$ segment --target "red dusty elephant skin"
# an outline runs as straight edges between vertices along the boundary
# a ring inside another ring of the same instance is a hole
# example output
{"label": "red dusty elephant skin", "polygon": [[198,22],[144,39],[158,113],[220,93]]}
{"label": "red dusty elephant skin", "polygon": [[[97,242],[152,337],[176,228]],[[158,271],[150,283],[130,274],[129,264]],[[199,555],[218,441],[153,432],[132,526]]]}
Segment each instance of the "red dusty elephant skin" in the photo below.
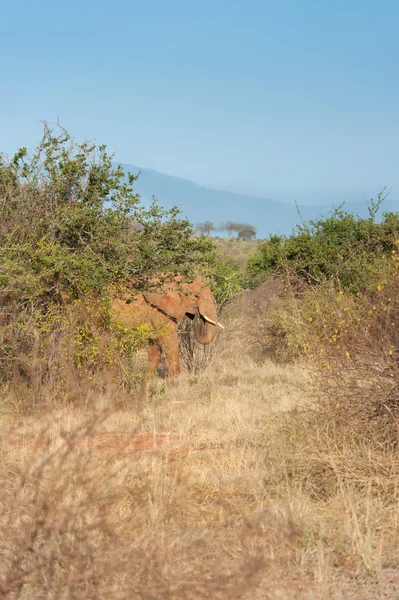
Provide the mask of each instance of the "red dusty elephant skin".
{"label": "red dusty elephant skin", "polygon": [[218,326],[216,308],[210,287],[200,276],[193,283],[185,283],[180,276],[166,282],[158,280],[154,285],[156,292],[140,293],[133,296],[129,295],[128,290],[113,300],[112,305],[114,315],[124,327],[133,327],[139,324],[148,324],[152,327],[154,334],[148,350],[148,357],[147,372],[156,371],[161,358],[161,350],[164,350],[168,364],[169,376],[177,376],[180,372],[179,346],[177,328],[177,321],[182,320],[186,315],[192,318],[199,316],[198,323],[194,333],[195,337],[199,343],[206,345],[212,342],[215,338]]}

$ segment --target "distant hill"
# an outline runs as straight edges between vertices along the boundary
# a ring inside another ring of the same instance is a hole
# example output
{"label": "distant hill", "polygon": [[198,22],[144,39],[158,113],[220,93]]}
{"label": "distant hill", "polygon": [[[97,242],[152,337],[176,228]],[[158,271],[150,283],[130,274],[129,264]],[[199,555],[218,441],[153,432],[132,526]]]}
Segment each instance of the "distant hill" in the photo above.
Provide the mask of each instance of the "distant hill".
{"label": "distant hill", "polygon": [[[137,174],[141,169],[141,174],[135,185],[135,189],[140,195],[145,204],[149,203],[154,194],[165,209],[176,205],[181,207],[182,215],[190,220],[194,224],[208,220],[218,224],[228,220],[236,222],[244,222],[254,225],[257,229],[258,237],[262,238],[274,233],[289,234],[295,225],[301,222],[295,205],[277,202],[270,199],[253,197],[205,187],[188,180],[132,165],[123,164],[125,171]],[[334,204],[322,206],[300,206],[299,210],[304,220],[314,219],[327,214],[334,206]],[[348,202],[345,206],[346,211],[353,212],[362,216],[367,216],[367,203],[364,199],[357,202]],[[399,211],[399,202],[388,198],[385,202],[383,208],[384,212]]]}

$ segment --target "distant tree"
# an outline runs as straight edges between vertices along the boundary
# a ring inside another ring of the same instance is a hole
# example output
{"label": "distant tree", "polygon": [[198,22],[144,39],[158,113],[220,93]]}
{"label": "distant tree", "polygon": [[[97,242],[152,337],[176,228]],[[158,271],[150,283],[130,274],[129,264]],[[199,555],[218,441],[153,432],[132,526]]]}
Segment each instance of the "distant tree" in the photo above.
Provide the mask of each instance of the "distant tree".
{"label": "distant tree", "polygon": [[230,221],[226,221],[226,222],[220,225],[219,228],[222,231],[224,231],[229,235],[227,236],[231,237],[234,231],[234,229],[235,223],[234,223]]}
{"label": "distant tree", "polygon": [[218,229],[217,228],[214,223],[210,221],[206,221],[204,222],[198,223],[195,227],[195,228],[200,234],[207,235],[209,236],[212,231],[216,231]]}
{"label": "distant tree", "polygon": [[237,235],[237,239],[245,241],[253,239],[256,237],[256,229],[254,226],[247,224],[243,224],[242,228],[238,231]]}
{"label": "distant tree", "polygon": [[228,221],[221,225],[220,229],[228,234],[229,237],[236,233],[237,239],[242,240],[248,240],[256,238],[256,228],[250,224],[244,223],[239,223]]}

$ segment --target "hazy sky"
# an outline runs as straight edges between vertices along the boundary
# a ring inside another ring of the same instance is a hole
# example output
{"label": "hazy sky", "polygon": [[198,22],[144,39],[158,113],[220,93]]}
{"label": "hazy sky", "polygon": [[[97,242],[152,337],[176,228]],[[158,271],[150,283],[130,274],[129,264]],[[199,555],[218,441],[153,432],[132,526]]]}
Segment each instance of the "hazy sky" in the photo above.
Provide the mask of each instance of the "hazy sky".
{"label": "hazy sky", "polygon": [[0,151],[11,153],[20,145],[34,146],[41,136],[41,120],[59,121],[76,137],[94,139],[116,152],[116,160],[147,167],[217,187],[280,199],[319,202],[329,198],[361,199],[362,194],[375,194],[384,184],[393,188],[392,197],[399,197],[399,2],[395,0],[178,0],[106,1],[100,0],[25,0],[0,2]]}

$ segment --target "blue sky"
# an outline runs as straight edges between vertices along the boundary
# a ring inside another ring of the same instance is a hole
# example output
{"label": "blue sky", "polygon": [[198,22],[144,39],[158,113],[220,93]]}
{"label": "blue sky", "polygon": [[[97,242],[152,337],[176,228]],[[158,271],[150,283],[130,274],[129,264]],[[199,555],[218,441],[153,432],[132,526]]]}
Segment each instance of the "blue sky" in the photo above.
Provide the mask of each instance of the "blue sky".
{"label": "blue sky", "polygon": [[77,138],[94,139],[116,153],[117,160],[158,170],[219,188],[289,201],[312,203],[374,196],[382,186],[392,187],[392,197],[399,197],[398,145],[399,141],[399,3],[395,0],[272,0],[206,0],[78,1],[21,0],[1,3],[0,42],[0,151],[11,153],[20,145],[33,147],[42,134],[40,120],[59,121]]}

